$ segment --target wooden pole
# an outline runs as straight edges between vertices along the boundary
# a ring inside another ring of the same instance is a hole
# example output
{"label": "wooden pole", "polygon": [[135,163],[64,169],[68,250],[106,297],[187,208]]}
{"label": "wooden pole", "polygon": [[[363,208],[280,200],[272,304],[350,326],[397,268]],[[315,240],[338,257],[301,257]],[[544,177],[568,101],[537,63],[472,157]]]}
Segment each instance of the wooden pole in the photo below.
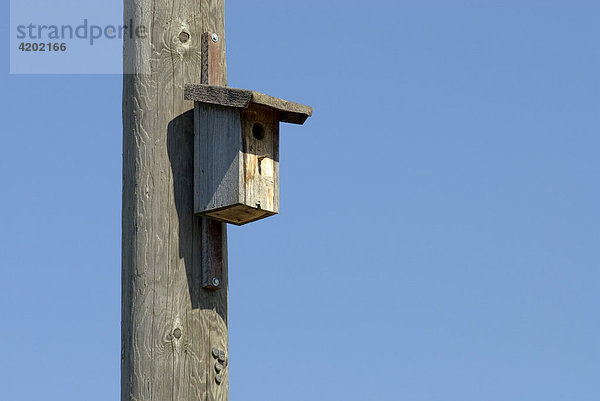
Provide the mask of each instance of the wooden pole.
{"label": "wooden pole", "polygon": [[[220,77],[222,86],[226,83],[224,28],[224,0],[124,0],[124,22],[129,27],[124,42],[123,120],[123,203],[122,226],[122,327],[121,400],[154,401],[228,400],[228,314],[226,233],[223,225],[213,226],[193,215],[193,102],[183,100],[184,83],[202,82],[202,37],[205,32],[216,33],[220,42],[220,72],[214,80]],[[222,255],[219,289],[211,291],[203,288],[202,270],[214,255]],[[216,240],[221,248],[221,252],[214,252]]]}

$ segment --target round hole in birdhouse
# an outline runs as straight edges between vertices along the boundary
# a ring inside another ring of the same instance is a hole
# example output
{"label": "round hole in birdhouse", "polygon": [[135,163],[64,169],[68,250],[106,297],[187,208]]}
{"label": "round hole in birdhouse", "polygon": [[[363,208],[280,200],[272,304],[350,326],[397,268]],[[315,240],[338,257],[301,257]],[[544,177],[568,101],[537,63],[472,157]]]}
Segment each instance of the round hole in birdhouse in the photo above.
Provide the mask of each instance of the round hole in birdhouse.
{"label": "round hole in birdhouse", "polygon": [[255,122],[252,126],[252,136],[258,140],[262,140],[263,139],[265,134],[265,130],[262,124]]}

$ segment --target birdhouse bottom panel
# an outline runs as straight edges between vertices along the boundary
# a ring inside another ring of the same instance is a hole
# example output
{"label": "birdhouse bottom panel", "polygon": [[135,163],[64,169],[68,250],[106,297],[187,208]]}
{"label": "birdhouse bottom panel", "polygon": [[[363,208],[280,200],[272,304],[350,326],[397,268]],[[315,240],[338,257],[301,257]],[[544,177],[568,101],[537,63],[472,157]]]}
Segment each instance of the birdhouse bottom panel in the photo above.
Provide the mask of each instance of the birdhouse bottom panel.
{"label": "birdhouse bottom panel", "polygon": [[237,225],[241,225],[271,216],[278,213],[251,207],[243,204],[238,204],[224,208],[213,210],[203,213],[204,215],[212,218],[221,221]]}

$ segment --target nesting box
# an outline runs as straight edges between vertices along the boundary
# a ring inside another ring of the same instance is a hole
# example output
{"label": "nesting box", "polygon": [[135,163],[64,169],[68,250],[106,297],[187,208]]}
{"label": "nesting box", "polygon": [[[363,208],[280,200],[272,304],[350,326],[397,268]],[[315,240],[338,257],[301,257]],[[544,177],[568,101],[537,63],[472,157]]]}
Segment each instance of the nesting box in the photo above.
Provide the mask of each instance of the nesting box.
{"label": "nesting box", "polygon": [[279,122],[302,124],[313,113],[310,107],[248,90],[200,84],[185,85],[185,99],[195,101],[194,118],[194,209],[195,213],[233,224],[241,225],[279,213]]}

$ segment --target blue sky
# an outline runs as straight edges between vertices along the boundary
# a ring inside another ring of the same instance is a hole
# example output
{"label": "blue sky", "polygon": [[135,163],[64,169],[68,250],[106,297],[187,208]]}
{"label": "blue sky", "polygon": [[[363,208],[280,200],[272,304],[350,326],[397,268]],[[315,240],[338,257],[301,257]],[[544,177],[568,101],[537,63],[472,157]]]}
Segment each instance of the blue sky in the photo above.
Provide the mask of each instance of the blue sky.
{"label": "blue sky", "polygon": [[[315,1],[291,2],[230,0],[226,3],[227,53],[229,86],[254,89],[314,106],[315,113],[305,126],[281,126],[281,214],[251,225],[229,228],[231,400],[286,400],[535,401],[600,399],[600,262],[599,161],[600,135],[600,2],[584,1]],[[0,84],[0,255],[0,338],[3,344],[0,398],[8,400],[107,400],[119,397],[120,333],[121,81],[119,75],[9,75],[9,2],[2,0]],[[121,21],[121,2],[104,2],[102,21]],[[81,15],[65,11],[62,16],[80,20]]]}

